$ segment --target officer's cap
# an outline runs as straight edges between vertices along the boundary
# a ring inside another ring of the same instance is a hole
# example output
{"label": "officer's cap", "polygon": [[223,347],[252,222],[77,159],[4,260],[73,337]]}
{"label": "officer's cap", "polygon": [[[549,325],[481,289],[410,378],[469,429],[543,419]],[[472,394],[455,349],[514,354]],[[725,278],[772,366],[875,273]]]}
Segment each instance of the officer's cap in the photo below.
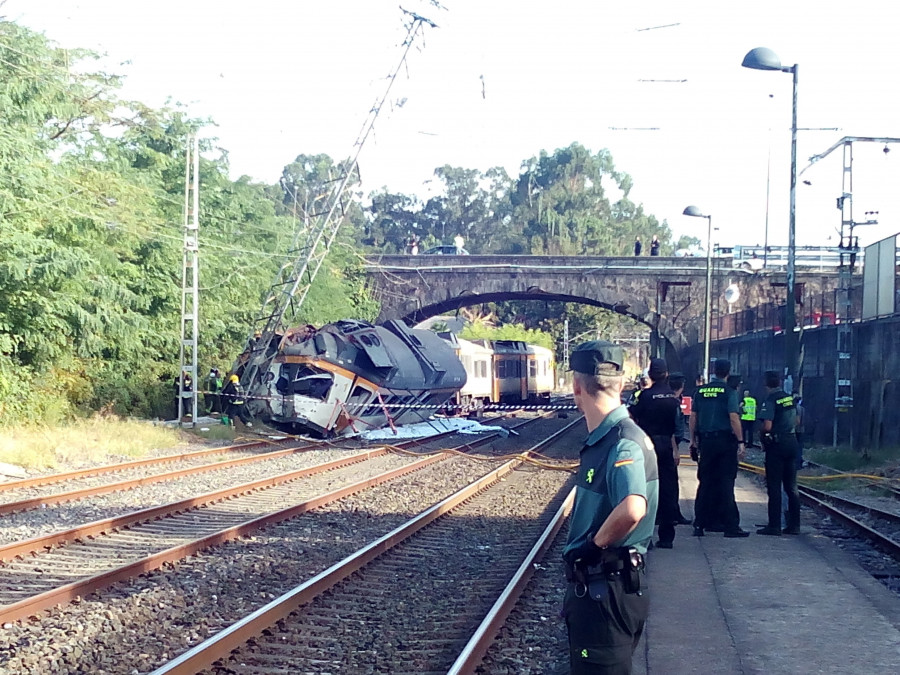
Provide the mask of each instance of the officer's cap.
{"label": "officer's cap", "polygon": [[570,359],[571,370],[590,375],[594,375],[613,370],[620,372],[624,369],[624,352],[621,347],[611,342],[599,340],[594,340],[581,344],[573,350]]}

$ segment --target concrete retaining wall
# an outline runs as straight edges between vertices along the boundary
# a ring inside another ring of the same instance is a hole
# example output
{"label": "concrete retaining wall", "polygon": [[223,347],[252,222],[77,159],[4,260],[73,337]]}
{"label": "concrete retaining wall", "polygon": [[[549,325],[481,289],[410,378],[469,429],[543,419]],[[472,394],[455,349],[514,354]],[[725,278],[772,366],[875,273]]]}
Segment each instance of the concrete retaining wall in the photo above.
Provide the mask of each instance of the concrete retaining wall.
{"label": "concrete retaining wall", "polygon": [[[853,380],[855,404],[851,413],[839,415],[839,442],[848,443],[852,423],[855,445],[859,447],[900,447],[900,315],[858,323],[853,326],[854,353]],[[835,373],[837,357],[835,326],[828,326],[804,330],[801,342],[803,369],[802,393],[807,417],[806,429],[816,442],[830,444],[833,438]],[[765,394],[763,379],[765,370],[783,368],[784,336],[761,332],[714,342],[711,348],[712,357],[728,358],[732,363],[732,372],[743,376],[745,389],[760,400]],[[682,352],[682,367],[689,378],[701,370],[702,345],[695,345]]]}

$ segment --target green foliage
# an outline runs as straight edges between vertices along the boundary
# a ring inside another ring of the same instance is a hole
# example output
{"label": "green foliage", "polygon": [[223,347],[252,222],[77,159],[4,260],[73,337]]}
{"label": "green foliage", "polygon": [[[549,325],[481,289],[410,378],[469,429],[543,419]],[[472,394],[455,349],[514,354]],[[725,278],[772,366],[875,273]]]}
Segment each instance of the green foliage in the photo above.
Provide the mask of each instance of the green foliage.
{"label": "green foliage", "polygon": [[475,324],[467,324],[460,333],[460,337],[472,340],[477,339],[500,340],[516,340],[545,347],[549,349],[554,349],[553,339],[548,333],[537,330],[529,329],[520,324],[508,323],[495,327],[477,323]]}
{"label": "green foliage", "polygon": [[[157,109],[117,98],[118,77],[90,70],[91,53],[59,49],[42,36],[8,21],[0,21],[0,116],[5,121],[0,132],[0,423],[61,421],[81,411],[105,408],[122,414],[169,415],[171,406],[171,381],[177,367],[180,331],[184,158],[187,135],[209,125],[208,121],[187,118],[178,107]],[[286,168],[280,186],[229,179],[226,153],[207,140],[200,147],[200,362],[227,369],[243,345],[262,298],[306,221],[294,206],[294,194],[310,195],[310,211],[337,169],[328,156],[300,157]],[[348,244],[358,238],[364,219],[358,202],[347,209],[348,228],[317,279],[297,321],[320,323],[350,316],[372,317],[378,312],[366,294],[360,262]]]}

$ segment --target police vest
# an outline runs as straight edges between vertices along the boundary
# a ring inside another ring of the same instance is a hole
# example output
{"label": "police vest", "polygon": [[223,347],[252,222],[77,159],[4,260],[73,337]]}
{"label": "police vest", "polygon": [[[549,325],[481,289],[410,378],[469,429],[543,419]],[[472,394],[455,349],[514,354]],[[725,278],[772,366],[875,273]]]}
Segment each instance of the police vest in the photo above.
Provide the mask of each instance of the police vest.
{"label": "police vest", "polygon": [[747,421],[755,421],[756,417],[756,400],[751,397],[745,397],[742,402],[743,407],[743,411],[741,415],[741,419]]}

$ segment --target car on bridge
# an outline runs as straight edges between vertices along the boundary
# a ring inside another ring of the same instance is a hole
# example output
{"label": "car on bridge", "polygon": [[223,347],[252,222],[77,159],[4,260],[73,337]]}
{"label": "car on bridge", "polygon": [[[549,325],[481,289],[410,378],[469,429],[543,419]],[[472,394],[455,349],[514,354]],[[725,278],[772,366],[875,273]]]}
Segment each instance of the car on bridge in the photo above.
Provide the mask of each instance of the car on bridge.
{"label": "car on bridge", "polygon": [[443,245],[439,246],[436,246],[424,251],[423,255],[455,255],[459,254],[464,255],[469,255],[468,251],[461,249],[461,253],[458,253],[456,247],[452,245]]}

